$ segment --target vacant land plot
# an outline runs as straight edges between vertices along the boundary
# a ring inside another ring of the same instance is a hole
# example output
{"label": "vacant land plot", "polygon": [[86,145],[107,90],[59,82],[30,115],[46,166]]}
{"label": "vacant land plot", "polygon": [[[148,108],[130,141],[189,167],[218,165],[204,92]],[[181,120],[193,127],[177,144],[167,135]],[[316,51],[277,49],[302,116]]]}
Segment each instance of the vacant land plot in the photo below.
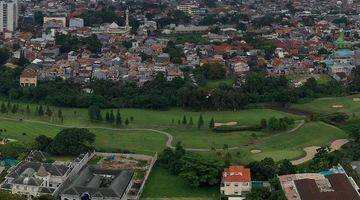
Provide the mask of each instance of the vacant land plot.
{"label": "vacant land plot", "polygon": [[169,199],[179,200],[183,198],[188,199],[211,200],[219,199],[219,188],[216,186],[211,188],[205,187],[207,188],[198,188],[196,189],[191,187],[180,177],[171,175],[167,170],[157,166],[153,170],[149,179],[146,185],[145,184],[145,189],[143,195],[143,199]]}

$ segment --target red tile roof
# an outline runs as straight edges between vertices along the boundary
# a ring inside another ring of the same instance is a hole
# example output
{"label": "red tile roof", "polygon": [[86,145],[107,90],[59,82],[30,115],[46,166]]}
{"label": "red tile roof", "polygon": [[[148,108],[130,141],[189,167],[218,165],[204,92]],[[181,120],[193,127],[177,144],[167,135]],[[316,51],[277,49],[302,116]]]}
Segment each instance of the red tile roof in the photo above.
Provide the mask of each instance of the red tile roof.
{"label": "red tile roof", "polygon": [[250,182],[251,180],[251,173],[249,168],[245,168],[244,166],[229,166],[229,168],[225,168],[223,174],[223,182]]}

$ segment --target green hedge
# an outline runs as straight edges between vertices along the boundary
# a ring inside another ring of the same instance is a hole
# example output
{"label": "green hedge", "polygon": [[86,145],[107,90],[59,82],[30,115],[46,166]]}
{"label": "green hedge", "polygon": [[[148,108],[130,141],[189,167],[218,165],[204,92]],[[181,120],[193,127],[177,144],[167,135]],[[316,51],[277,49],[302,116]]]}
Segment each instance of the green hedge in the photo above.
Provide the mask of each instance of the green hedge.
{"label": "green hedge", "polygon": [[224,126],[216,127],[212,129],[213,132],[222,133],[230,132],[241,131],[258,131],[262,130],[262,127],[259,125],[255,125],[251,126]]}

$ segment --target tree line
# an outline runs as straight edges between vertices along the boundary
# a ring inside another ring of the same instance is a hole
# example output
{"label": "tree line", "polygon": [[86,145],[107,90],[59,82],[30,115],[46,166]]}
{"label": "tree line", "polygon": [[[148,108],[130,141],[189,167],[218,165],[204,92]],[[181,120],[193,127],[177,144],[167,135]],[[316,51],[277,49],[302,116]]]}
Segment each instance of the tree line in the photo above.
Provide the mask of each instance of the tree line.
{"label": "tree line", "polygon": [[[41,103],[51,105],[65,107],[88,107],[95,104],[101,108],[122,108],[126,107],[162,110],[172,107],[178,107],[195,110],[237,110],[245,108],[248,104],[267,102],[293,103],[302,99],[315,98],[332,95],[343,95],[356,92],[360,92],[360,69],[358,66],[354,71],[353,81],[348,86],[344,86],[334,80],[324,84],[320,84],[313,78],[308,79],[301,87],[295,87],[284,77],[268,77],[261,73],[251,73],[240,86],[236,87],[223,84],[211,89],[204,87],[193,85],[191,80],[179,78],[169,81],[161,74],[157,75],[152,81],[147,82],[139,88],[136,83],[131,81],[121,81],[115,82],[108,80],[94,80],[85,86],[89,88],[93,91],[90,95],[82,90],[84,86],[69,80],[65,80],[58,79],[50,81],[41,81],[37,87],[29,87],[23,88],[19,86],[18,79],[21,71],[16,68],[12,69],[0,67],[0,96],[13,100]],[[206,69],[203,73],[209,73]]]}

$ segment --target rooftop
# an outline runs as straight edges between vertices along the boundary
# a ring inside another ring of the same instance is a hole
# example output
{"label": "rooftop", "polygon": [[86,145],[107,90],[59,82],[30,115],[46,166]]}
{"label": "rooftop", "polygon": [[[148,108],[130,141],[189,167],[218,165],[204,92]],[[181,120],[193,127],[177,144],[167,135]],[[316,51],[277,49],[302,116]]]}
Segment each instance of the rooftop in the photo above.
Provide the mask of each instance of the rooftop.
{"label": "rooftop", "polygon": [[250,182],[251,180],[251,173],[249,168],[245,168],[244,166],[229,166],[229,168],[225,168],[223,174],[223,182]]}

